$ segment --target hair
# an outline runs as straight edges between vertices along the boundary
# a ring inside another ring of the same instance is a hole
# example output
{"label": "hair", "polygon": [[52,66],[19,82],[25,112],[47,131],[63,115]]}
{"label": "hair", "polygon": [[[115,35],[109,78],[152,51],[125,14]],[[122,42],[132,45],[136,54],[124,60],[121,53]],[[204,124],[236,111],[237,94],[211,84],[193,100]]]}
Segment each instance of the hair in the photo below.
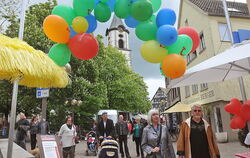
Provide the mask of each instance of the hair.
{"label": "hair", "polygon": [[198,107],[202,109],[202,106],[198,104],[195,104],[191,106],[191,110],[192,110],[196,107]]}
{"label": "hair", "polygon": [[67,116],[66,119],[65,123],[66,121],[67,123],[68,119],[72,118],[71,119],[73,123],[73,118],[71,116]]}
{"label": "hair", "polygon": [[38,118],[37,117],[35,114],[32,118],[31,122],[32,122],[36,119],[34,118]]}
{"label": "hair", "polygon": [[[150,125],[152,122],[152,115],[156,113],[159,115],[159,111],[158,110],[154,108],[155,109],[151,109],[148,113],[148,119],[147,120]],[[160,119],[159,120],[160,122]]]}

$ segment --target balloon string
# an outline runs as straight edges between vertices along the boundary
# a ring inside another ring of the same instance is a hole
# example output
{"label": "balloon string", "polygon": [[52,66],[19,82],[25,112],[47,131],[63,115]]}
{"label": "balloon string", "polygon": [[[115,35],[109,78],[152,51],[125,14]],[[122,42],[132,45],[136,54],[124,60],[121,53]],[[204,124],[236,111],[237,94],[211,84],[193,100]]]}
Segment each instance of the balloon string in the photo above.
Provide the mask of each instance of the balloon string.
{"label": "balloon string", "polygon": [[162,48],[166,48],[166,47],[160,44],[161,49]]}
{"label": "balloon string", "polygon": [[88,15],[92,14],[91,13],[91,9],[88,9]]}
{"label": "balloon string", "polygon": [[187,48],[183,47],[180,53],[180,55],[184,56],[183,51],[187,50],[185,49]]}

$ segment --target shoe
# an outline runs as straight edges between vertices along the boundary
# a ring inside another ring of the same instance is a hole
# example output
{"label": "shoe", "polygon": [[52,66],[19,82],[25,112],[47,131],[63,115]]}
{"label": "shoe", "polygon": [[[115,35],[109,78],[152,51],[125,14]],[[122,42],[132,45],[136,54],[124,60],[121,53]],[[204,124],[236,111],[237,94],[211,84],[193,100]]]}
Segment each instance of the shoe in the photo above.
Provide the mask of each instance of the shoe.
{"label": "shoe", "polygon": [[140,157],[140,153],[139,155],[138,153],[136,157]]}
{"label": "shoe", "polygon": [[121,155],[121,158],[124,158],[124,155]]}

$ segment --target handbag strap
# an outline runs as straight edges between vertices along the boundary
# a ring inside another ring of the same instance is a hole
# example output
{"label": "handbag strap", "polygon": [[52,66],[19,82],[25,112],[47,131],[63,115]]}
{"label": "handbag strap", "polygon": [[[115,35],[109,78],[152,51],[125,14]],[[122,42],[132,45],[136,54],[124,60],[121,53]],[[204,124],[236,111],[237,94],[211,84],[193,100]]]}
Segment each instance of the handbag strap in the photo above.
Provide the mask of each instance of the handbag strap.
{"label": "handbag strap", "polygon": [[159,138],[157,144],[158,148],[160,145],[160,144],[162,133],[162,125],[160,125],[160,133]]}

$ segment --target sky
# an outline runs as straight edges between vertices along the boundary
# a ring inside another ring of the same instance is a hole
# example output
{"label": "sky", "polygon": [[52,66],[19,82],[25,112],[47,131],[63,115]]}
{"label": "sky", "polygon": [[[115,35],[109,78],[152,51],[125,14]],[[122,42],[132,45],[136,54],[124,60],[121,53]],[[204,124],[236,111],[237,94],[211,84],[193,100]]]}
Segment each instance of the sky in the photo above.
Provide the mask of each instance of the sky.
{"label": "sky", "polygon": [[[147,96],[151,99],[159,87],[165,87],[165,81],[163,76],[161,76],[159,69],[159,64],[154,64],[144,61],[140,54],[140,46],[142,45],[143,41],[140,40],[136,37],[134,29],[131,29],[127,27],[128,28],[130,32],[129,36],[131,53],[132,57],[132,70],[144,77],[144,81],[148,87],[149,96]],[[177,15],[179,11],[179,4],[180,0],[162,0],[162,4],[161,8],[170,8],[175,10],[175,11]],[[107,28],[109,28],[112,18],[107,22],[105,23],[98,23],[98,27],[94,33],[95,35],[99,34],[105,37],[105,32]],[[58,0],[58,4],[72,6],[73,2],[73,0]],[[47,1],[45,0],[29,0],[29,2],[34,3]],[[229,1],[242,2],[246,3],[246,0],[226,0]],[[107,40],[103,42],[107,43]],[[177,16],[178,19],[178,14]]]}

